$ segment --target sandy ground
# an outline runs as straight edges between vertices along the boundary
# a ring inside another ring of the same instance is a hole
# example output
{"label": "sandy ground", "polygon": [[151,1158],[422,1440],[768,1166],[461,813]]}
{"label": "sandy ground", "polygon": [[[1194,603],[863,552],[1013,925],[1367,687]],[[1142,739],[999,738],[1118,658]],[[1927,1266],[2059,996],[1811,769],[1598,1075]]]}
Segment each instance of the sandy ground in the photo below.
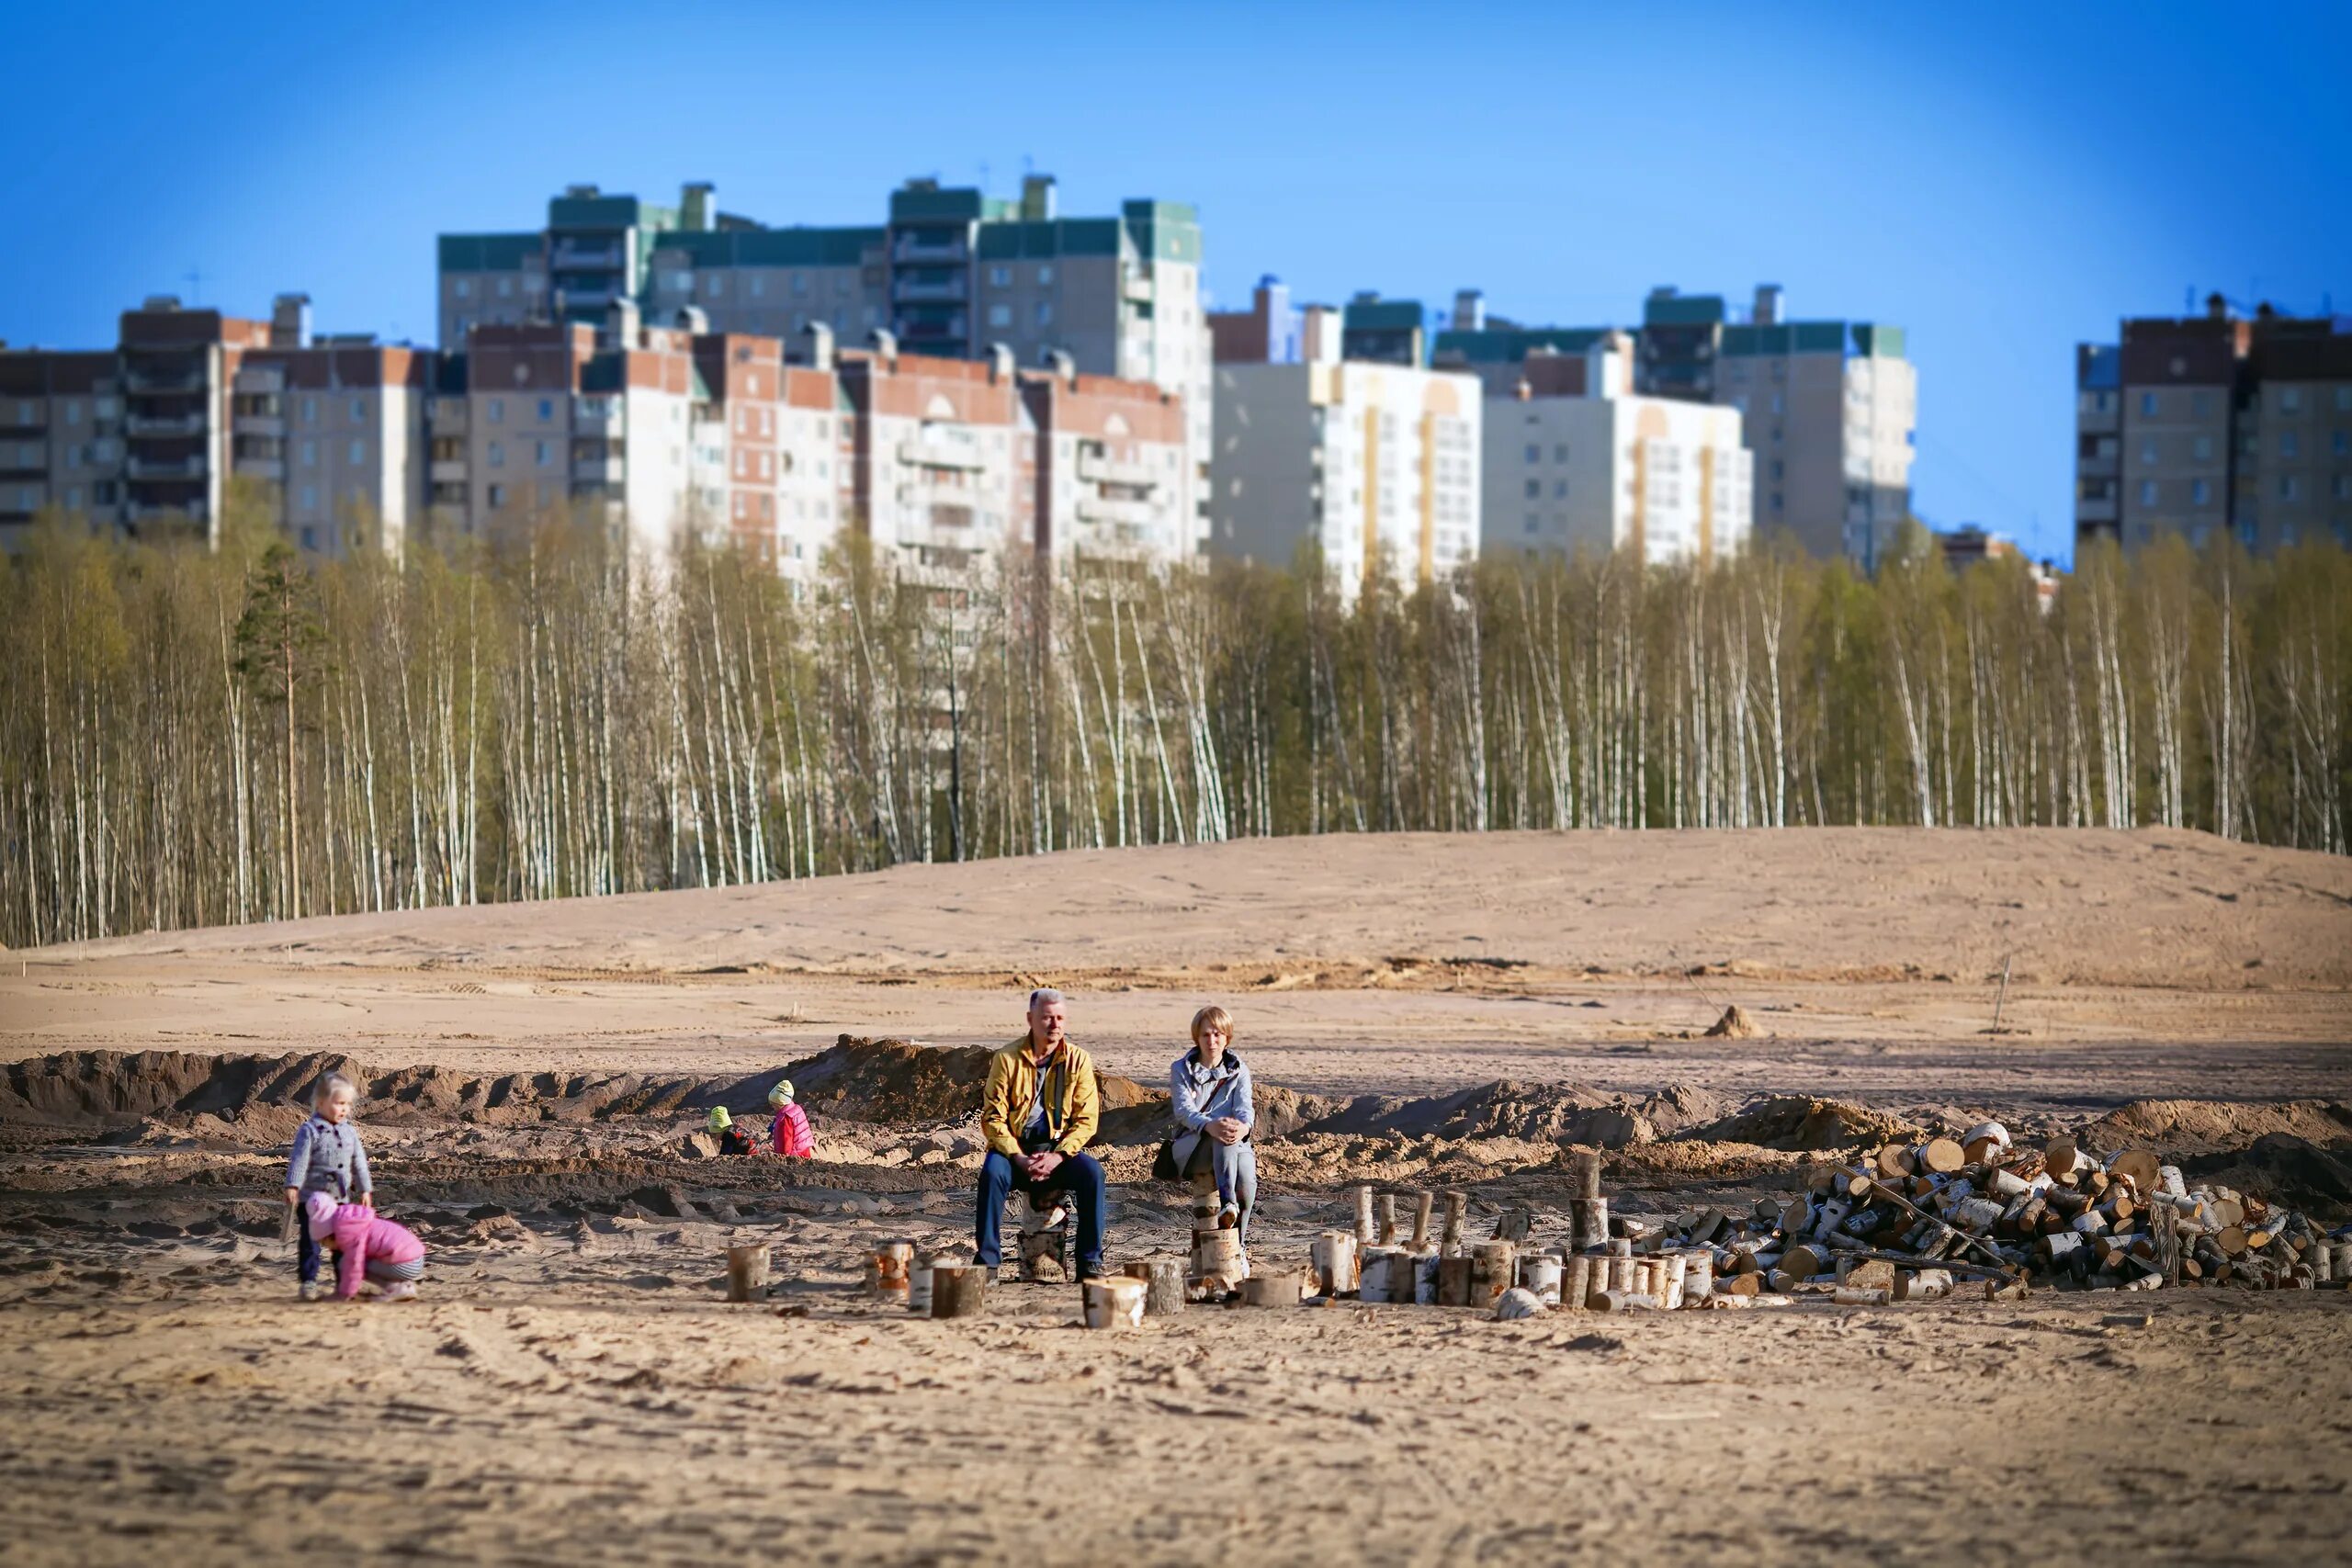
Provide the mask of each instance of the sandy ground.
{"label": "sandy ground", "polygon": [[[665,1561],[791,1551],[822,1561],[1555,1561],[1582,1546],[1802,1562],[1860,1550],[1892,1561],[1980,1561],[1989,1542],[2078,1541],[2094,1520],[2155,1560],[2317,1561],[2352,1529],[2352,1296],[2336,1292],[2064,1293],[1853,1312],[1815,1302],[1745,1312],[1485,1322],[1455,1308],[1195,1309],[1127,1335],[1084,1333],[1072,1286],[1003,1285],[978,1324],[928,1324],[865,1301],[854,1283],[865,1245],[967,1235],[968,1129],[821,1129],[820,1161],[794,1170],[680,1159],[684,1114],[538,1129],[408,1115],[367,1123],[385,1202],[433,1247],[423,1297],[409,1306],[298,1304],[269,1203],[275,1120],[0,1125],[0,1562],[267,1562],[319,1551],[524,1561]],[[1732,1107],[1764,1092],[1828,1095],[1919,1120],[1966,1112],[2069,1127],[2141,1098],[2242,1102],[2246,1134],[2279,1101],[2352,1099],[2352,863],[2182,833],[1821,833],[1413,836],[1083,854],[777,886],[166,933],[11,955],[0,980],[0,1063],[76,1050],[347,1054],[377,1070],[739,1075],[800,1061],[848,1032],[964,1046],[1009,1037],[1030,983],[1069,988],[1075,1032],[1109,1070],[1159,1083],[1193,1006],[1226,1002],[1259,1078],[1317,1096],[1437,1094],[1500,1078],[1637,1098],[1679,1082]],[[1476,1235],[1505,1201],[1536,1205],[1541,1235],[1562,1228],[1556,1154],[1504,1137],[1405,1145],[1332,1139],[1270,1148],[1256,1257],[1281,1268],[1344,1212],[1340,1181],[1381,1175],[1469,1188]],[[1667,1144],[1611,1155],[1619,1211],[1662,1213],[1789,1190],[1803,1156]],[[1182,1196],[1143,1181],[1131,1148],[1114,1160],[1114,1258],[1182,1247]],[[777,1247],[777,1303],[729,1309],[717,1289],[722,1247],[758,1234]],[[1732,1001],[1759,1028],[1746,1040],[1694,1037]]]}

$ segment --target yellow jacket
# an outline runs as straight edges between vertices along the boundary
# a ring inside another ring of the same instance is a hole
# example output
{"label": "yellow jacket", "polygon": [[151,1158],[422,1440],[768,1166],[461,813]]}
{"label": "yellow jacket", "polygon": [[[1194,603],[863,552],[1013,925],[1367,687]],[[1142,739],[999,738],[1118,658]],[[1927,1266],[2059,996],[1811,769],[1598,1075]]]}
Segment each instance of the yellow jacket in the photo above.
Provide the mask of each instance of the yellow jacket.
{"label": "yellow jacket", "polygon": [[[1044,1100],[1053,1152],[1066,1156],[1078,1154],[1092,1140],[1099,1126],[1100,1109],[1095,1073],[1089,1055],[1066,1037],[1058,1052],[1043,1066],[1047,1077]],[[1038,1067],[1030,1058],[1030,1038],[1025,1032],[997,1052],[990,1061],[984,1093],[981,1118],[982,1133],[989,1148],[1012,1156],[1023,1153],[1020,1137],[1036,1091]]]}

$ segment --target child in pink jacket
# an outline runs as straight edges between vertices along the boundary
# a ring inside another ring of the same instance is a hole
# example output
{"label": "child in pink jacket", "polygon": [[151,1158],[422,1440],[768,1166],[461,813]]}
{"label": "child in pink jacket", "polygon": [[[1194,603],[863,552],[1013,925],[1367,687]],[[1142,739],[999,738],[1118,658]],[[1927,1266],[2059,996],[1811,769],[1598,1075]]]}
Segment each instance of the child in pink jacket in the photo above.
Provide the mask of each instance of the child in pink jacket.
{"label": "child in pink jacket", "polygon": [[311,1235],[336,1257],[336,1299],[348,1301],[356,1297],[363,1279],[379,1285],[385,1301],[412,1298],[424,1268],[424,1246],[413,1231],[356,1204],[340,1204],[331,1193],[317,1190],[304,1200]]}

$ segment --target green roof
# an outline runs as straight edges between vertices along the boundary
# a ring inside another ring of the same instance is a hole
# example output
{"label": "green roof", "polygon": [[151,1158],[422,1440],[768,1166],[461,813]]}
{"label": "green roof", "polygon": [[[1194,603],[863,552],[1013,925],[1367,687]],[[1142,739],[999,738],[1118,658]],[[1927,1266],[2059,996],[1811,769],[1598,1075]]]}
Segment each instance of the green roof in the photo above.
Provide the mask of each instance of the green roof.
{"label": "green roof", "polygon": [[1526,328],[1521,329],[1445,330],[1436,335],[1435,353],[1440,355],[1457,353],[1465,363],[1518,364],[1533,352],[1545,349],[1557,354],[1581,354],[1589,350],[1609,329],[1600,328]]}
{"label": "green roof", "polygon": [[686,252],[697,267],[851,266],[860,265],[867,250],[884,245],[887,231],[880,228],[797,228],[668,232],[662,235],[656,250]]}
{"label": "green roof", "polygon": [[1651,296],[1644,303],[1644,325],[1710,325],[1725,321],[1726,315],[1724,299],[1719,295],[1693,296]]}
{"label": "green roof", "polygon": [[1196,208],[1188,203],[1164,202],[1146,198],[1125,200],[1122,205],[1122,218],[1134,236],[1136,250],[1141,255],[1153,260],[1198,264],[1202,256],[1201,233]]}
{"label": "green roof", "polygon": [[888,212],[891,222],[913,221],[971,220],[1017,216],[1017,203],[1000,198],[989,198],[975,187],[920,188],[900,188],[890,193]]}
{"label": "green roof", "polygon": [[1046,258],[1069,255],[1117,255],[1121,254],[1121,227],[1119,220],[1108,219],[995,221],[982,226],[978,233],[978,254],[984,260]]}
{"label": "green roof", "polygon": [[662,229],[676,228],[677,215],[673,209],[652,206],[632,196],[557,197],[548,203],[548,227],[552,230],[578,230],[605,231],[634,226]]}
{"label": "green roof", "polygon": [[1343,330],[1355,331],[1407,330],[1424,326],[1426,320],[1424,307],[1418,300],[1369,300],[1350,302],[1343,308]]}
{"label": "green roof", "polygon": [[537,233],[483,233],[480,234],[444,234],[438,237],[438,269],[445,272],[520,271],[527,261],[544,255],[543,237]]}
{"label": "green roof", "polygon": [[1721,352],[1727,356],[1773,356],[1795,354],[1859,354],[1894,357],[1903,355],[1903,333],[1900,328],[1833,321],[1792,322],[1768,326],[1729,326],[1724,330]]}

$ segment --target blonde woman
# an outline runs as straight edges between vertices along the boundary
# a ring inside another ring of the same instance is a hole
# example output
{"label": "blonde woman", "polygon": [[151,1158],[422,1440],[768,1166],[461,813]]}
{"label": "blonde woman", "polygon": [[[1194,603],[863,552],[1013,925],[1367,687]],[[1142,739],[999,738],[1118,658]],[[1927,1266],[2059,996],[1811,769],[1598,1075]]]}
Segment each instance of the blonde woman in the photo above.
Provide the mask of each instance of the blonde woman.
{"label": "blonde woman", "polygon": [[1193,1048],[1170,1066],[1171,1108],[1177,1126],[1171,1156],[1186,1179],[1197,1174],[1204,1159],[1215,1179],[1220,1201],[1220,1226],[1241,1229],[1244,1245],[1256,1191],[1255,1151],[1249,1138],[1254,1120],[1250,1069],[1230,1048],[1234,1032],[1231,1015],[1219,1005],[1200,1009],[1191,1023]]}

